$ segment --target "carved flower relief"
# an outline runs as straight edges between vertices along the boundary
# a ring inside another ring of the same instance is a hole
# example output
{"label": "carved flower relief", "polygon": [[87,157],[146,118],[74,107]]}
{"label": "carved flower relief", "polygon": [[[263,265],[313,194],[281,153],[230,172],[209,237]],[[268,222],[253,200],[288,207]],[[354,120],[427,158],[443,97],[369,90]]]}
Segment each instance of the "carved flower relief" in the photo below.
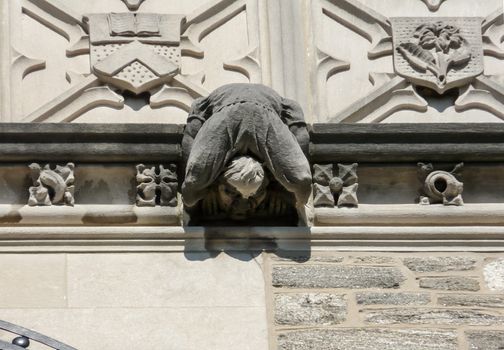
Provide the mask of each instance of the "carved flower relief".
{"label": "carved flower relief", "polygon": [[466,39],[461,34],[459,28],[442,22],[431,23],[423,24],[417,28],[410,42],[400,44],[397,49],[410,64],[414,68],[421,71],[430,71],[437,77],[439,87],[445,87],[447,80],[447,76],[450,69],[455,68],[461,68],[469,62],[472,56],[470,46]]}
{"label": "carved flower relief", "polygon": [[465,41],[460,34],[460,29],[453,26],[445,24],[441,22],[426,24],[421,25],[416,31],[413,38],[417,38],[421,47],[427,50],[436,49],[436,51],[441,51],[446,54],[448,53],[450,49],[459,49]]}

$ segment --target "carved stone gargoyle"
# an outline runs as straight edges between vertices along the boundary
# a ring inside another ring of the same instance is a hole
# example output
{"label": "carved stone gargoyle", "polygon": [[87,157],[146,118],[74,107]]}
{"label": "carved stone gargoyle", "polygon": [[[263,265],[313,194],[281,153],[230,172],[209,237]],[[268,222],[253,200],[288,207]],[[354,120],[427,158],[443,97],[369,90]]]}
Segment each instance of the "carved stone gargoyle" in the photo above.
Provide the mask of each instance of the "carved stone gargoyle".
{"label": "carved stone gargoyle", "polygon": [[420,198],[420,204],[425,205],[440,203],[445,205],[462,206],[464,203],[462,197],[463,187],[463,183],[458,180],[456,176],[459,176],[464,164],[460,163],[455,166],[453,170],[449,172],[440,170],[435,170],[431,163],[426,164],[422,163],[418,163],[420,180],[424,183],[423,188],[423,194]]}
{"label": "carved stone gargoyle", "polygon": [[29,188],[29,195],[28,205],[33,206],[67,205],[72,206],[74,205],[74,169],[75,167],[73,163],[68,163],[64,166],[57,165],[55,169],[51,169],[49,163],[42,168],[38,163],[33,163],[29,165],[33,182],[33,186]]}
{"label": "carved stone gargoyle", "polygon": [[358,207],[357,188],[358,190],[357,162],[349,165],[337,164],[337,171],[333,164],[314,164],[314,171],[313,182],[314,190],[314,207],[335,207],[336,204],[339,207]]}
{"label": "carved stone gargoyle", "polygon": [[283,225],[282,217],[287,218],[291,224],[296,224],[298,219],[305,224],[309,221],[305,207],[311,195],[311,170],[306,156],[309,140],[309,136],[300,106],[295,102],[281,97],[273,90],[263,85],[249,84],[230,84],[217,89],[208,96],[195,101],[190,112],[182,143],[185,168],[185,179],[182,186],[182,200],[193,221],[199,218],[221,220],[220,224],[230,222],[244,224],[249,220],[261,219],[261,224],[265,224],[269,218],[273,225]]}
{"label": "carved stone gargoyle", "polygon": [[137,171],[136,180],[138,184],[136,202],[137,206],[150,206],[152,207],[157,205],[174,207],[177,206],[177,189],[178,185],[177,176],[177,168],[175,164],[170,164],[168,168],[164,168],[164,166],[160,164],[158,172],[155,167],[147,168],[143,163],[136,166]]}

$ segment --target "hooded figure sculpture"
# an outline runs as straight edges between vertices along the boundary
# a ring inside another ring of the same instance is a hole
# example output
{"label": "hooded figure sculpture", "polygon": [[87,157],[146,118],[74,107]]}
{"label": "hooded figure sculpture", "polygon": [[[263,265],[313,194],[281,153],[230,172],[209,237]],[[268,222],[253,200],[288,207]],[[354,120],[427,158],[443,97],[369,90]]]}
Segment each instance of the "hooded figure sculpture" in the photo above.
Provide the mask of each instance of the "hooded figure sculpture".
{"label": "hooded figure sculpture", "polygon": [[246,200],[256,207],[264,200],[264,189],[269,181],[262,168],[267,169],[274,179],[286,190],[294,195],[298,212],[310,200],[312,179],[309,163],[305,155],[308,149],[309,137],[301,108],[296,102],[281,97],[273,90],[263,85],[249,84],[230,84],[218,88],[207,97],[198,99],[193,103],[188,119],[182,144],[185,167],[185,179],[181,191],[184,204],[188,207],[192,207],[209,194],[212,185],[221,184],[219,205],[237,208]]}

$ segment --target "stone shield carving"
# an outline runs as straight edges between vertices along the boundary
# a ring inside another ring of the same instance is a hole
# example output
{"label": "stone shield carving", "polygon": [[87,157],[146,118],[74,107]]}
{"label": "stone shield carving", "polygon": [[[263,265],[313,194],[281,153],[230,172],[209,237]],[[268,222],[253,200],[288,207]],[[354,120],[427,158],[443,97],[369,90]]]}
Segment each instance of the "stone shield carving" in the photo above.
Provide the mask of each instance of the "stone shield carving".
{"label": "stone shield carving", "polygon": [[394,69],[397,74],[407,79],[414,84],[424,86],[435,90],[441,94],[450,89],[465,85],[475,77],[483,73],[483,49],[481,29],[482,18],[411,18],[391,18],[394,50]]}
{"label": "stone shield carving", "polygon": [[183,16],[177,15],[163,15],[148,13],[112,13],[108,14],[96,14],[88,15],[90,40],[90,56],[92,71],[103,81],[137,94],[147,91],[168,81],[180,71],[181,50],[180,45],[181,23]]}

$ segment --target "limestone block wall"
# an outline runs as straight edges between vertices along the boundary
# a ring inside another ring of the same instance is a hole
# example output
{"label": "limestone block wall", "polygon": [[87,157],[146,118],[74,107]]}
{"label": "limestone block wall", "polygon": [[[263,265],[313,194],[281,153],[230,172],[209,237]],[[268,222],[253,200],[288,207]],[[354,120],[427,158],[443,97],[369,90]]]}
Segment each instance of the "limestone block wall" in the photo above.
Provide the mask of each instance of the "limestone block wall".
{"label": "limestone block wall", "polygon": [[504,287],[504,262],[502,254],[440,253],[355,253],[315,252],[310,255],[270,256],[268,297],[271,304],[270,315],[276,346],[278,350],[331,349],[352,350],[356,349],[405,350],[442,349],[447,350],[500,350],[504,344]]}
{"label": "limestone block wall", "polygon": [[[213,349],[244,349],[251,350],[268,349],[268,333],[261,255],[243,252],[231,255],[193,252],[180,253],[132,252],[112,253],[103,247],[102,253],[0,254],[0,319],[37,331],[80,350],[118,349],[153,349],[164,348],[186,350]],[[0,339],[10,343],[14,336],[0,331]],[[48,348],[34,342],[30,349],[41,350]]]}

